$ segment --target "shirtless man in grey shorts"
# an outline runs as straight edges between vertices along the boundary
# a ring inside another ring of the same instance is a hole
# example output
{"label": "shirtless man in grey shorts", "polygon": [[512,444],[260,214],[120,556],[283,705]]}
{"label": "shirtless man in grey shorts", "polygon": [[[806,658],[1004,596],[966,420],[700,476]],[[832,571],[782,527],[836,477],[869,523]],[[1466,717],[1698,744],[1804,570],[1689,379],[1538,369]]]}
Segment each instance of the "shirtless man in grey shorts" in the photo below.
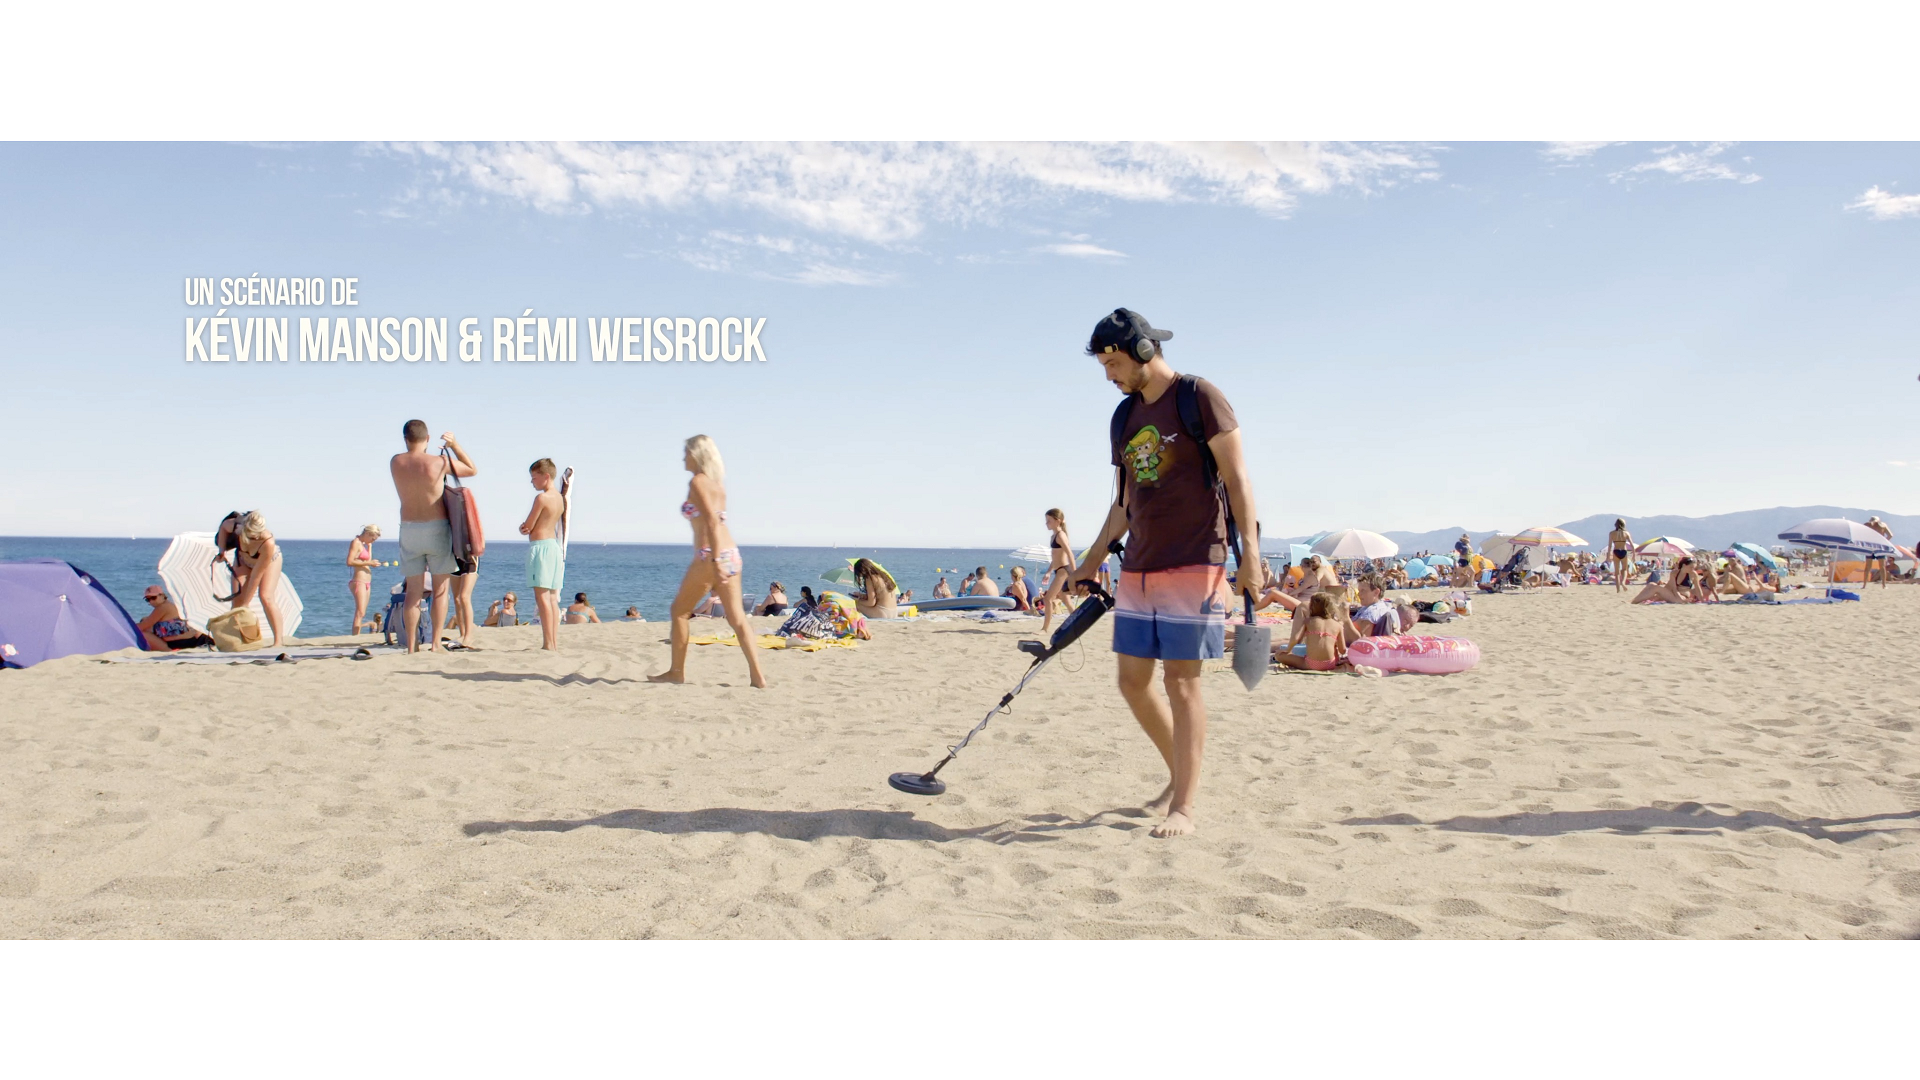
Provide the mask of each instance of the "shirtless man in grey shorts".
{"label": "shirtless man in grey shorts", "polygon": [[[438,627],[444,625],[450,578],[457,570],[451,549],[451,532],[445,509],[443,494],[448,463],[440,454],[427,452],[428,428],[424,422],[415,418],[404,425],[403,434],[408,450],[391,458],[390,470],[401,504],[401,524],[399,538],[406,589],[403,611],[405,642],[409,653],[416,651],[420,615],[418,605],[425,587],[426,573],[432,572],[433,582],[429,651],[438,650]],[[464,479],[478,472],[451,432],[442,435],[443,446],[453,453],[453,474]]]}

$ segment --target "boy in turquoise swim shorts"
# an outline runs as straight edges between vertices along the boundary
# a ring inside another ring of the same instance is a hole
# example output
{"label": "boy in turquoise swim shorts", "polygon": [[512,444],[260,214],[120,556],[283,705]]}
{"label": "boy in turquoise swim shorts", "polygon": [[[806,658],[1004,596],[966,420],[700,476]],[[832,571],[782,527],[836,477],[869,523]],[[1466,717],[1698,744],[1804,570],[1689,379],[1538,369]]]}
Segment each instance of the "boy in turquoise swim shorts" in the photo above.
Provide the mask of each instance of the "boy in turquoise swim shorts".
{"label": "boy in turquoise swim shorts", "polygon": [[560,621],[557,596],[563,585],[564,559],[556,531],[563,509],[563,501],[557,489],[555,463],[549,458],[543,458],[530,465],[530,480],[537,492],[528,516],[518,529],[530,539],[527,567],[528,585],[534,591],[542,632],[544,650],[557,651],[557,627]]}

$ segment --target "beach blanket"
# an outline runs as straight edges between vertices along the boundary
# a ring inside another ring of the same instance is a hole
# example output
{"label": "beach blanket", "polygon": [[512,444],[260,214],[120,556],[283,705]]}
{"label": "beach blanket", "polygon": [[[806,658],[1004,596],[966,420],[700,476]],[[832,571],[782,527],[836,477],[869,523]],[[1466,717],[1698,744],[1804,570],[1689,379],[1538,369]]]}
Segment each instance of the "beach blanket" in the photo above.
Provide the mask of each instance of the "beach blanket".
{"label": "beach blanket", "polygon": [[276,651],[269,648],[240,653],[224,653],[207,650],[188,650],[166,653],[144,653],[133,655],[104,657],[101,662],[116,663],[208,664],[223,665],[252,663],[265,664],[321,659],[354,658],[370,658],[375,655],[404,654],[403,647],[374,644],[357,646],[294,646]]}
{"label": "beach blanket", "polygon": [[850,639],[856,637],[859,630],[865,628],[865,620],[850,599],[836,592],[826,591],[821,593],[814,607],[808,610],[797,612],[780,625],[775,634],[781,638],[802,637],[817,639]]}
{"label": "beach blanket", "polygon": [[[806,639],[800,645],[776,634],[764,634],[758,636],[758,647],[768,649],[790,649],[809,652],[827,648],[856,648],[859,642],[851,638],[841,639]],[[714,645],[737,646],[739,641],[733,633],[690,638],[690,645]]]}

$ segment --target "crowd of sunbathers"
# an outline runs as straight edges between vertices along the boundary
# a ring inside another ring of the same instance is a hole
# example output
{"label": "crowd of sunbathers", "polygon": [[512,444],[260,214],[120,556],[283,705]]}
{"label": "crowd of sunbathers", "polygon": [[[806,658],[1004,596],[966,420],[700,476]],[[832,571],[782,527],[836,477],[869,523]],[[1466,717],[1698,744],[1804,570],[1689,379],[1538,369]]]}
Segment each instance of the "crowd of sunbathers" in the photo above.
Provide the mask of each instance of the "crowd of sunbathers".
{"label": "crowd of sunbathers", "polygon": [[1455,606],[1470,611],[1470,604],[1461,592],[1434,602],[1388,597],[1389,580],[1380,573],[1362,573],[1351,582],[1359,603],[1348,601],[1348,587],[1331,564],[1311,555],[1300,568],[1304,573],[1295,581],[1287,574],[1278,579],[1288,584],[1268,589],[1256,607],[1277,607],[1292,613],[1290,636],[1272,646],[1274,660],[1287,668],[1321,671],[1344,667],[1348,646],[1361,638],[1408,633],[1420,622],[1443,622],[1456,613]]}

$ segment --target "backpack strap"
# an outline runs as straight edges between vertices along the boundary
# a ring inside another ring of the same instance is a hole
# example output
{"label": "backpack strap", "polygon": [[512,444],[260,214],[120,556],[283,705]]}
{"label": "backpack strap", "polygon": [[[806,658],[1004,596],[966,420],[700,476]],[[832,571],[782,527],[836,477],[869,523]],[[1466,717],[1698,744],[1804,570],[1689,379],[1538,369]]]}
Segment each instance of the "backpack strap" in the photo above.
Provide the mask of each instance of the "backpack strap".
{"label": "backpack strap", "polygon": [[443,484],[450,482],[454,488],[462,488],[455,469],[453,456],[448,448],[442,447],[441,456],[445,459],[447,467],[443,479]]}
{"label": "backpack strap", "polygon": [[1140,394],[1129,394],[1122,399],[1112,416],[1110,423],[1110,439],[1113,459],[1119,462],[1117,479],[1117,500],[1125,507],[1125,492],[1124,473],[1125,465],[1124,448],[1126,436],[1125,428],[1133,407],[1140,398]]}
{"label": "backpack strap", "polygon": [[1197,376],[1183,373],[1177,377],[1174,388],[1176,408],[1183,431],[1198,448],[1205,485],[1217,491],[1225,511],[1228,546],[1236,558],[1242,558],[1239,532],[1231,501],[1220,479],[1215,456],[1203,435],[1204,425],[1198,399]]}

